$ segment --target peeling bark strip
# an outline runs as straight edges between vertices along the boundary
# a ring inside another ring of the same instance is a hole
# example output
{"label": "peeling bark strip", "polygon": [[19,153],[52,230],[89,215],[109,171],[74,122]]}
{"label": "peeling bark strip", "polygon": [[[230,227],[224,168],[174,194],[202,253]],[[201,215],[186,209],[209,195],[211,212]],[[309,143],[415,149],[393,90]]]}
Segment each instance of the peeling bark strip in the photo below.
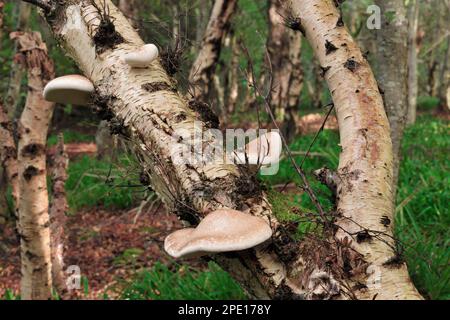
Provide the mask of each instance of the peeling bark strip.
{"label": "peeling bark strip", "polygon": [[220,56],[222,41],[228,29],[231,18],[237,6],[237,0],[215,0],[210,19],[204,35],[199,54],[191,69],[189,77],[189,81],[192,85],[194,89],[194,97],[199,100],[204,102],[208,102],[210,93],[210,86],[213,82],[213,77],[215,70],[215,68]]}
{"label": "peeling bark strip", "polygon": [[[380,272],[379,286],[375,285],[355,292],[358,298],[371,299],[376,296],[377,299],[414,299],[421,298],[409,279],[406,266],[403,262],[395,268],[388,268],[383,264],[397,254],[391,249],[394,245],[390,228],[380,222],[381,218],[392,220],[393,214],[393,192],[392,188],[393,168],[392,146],[388,122],[379,90],[369,65],[358,47],[345,28],[335,26],[340,14],[332,0],[312,0],[308,1],[294,0],[293,9],[298,13],[304,25],[307,37],[315,51],[321,65],[332,67],[325,74],[337,112],[342,148],[338,172],[340,179],[338,187],[338,212],[340,216],[337,223],[339,230],[336,235],[337,239],[354,238],[362,231],[369,230],[371,235],[375,235],[371,241],[358,243],[353,242],[352,247],[363,256],[369,265],[366,272]],[[324,43],[335,44],[331,53],[331,45],[323,46]]]}
{"label": "peeling bark strip", "polygon": [[13,136],[13,131],[12,124],[3,106],[0,101],[0,164],[3,168],[6,174],[7,181],[11,185],[12,191],[12,198],[13,198],[16,210],[17,210],[19,195],[18,169],[17,156],[17,152],[16,147]]}
{"label": "peeling bark strip", "polygon": [[52,201],[50,207],[51,248],[52,262],[52,281],[60,296],[64,295],[67,289],[65,284],[64,267],[64,257],[65,235],[64,229],[66,224],[66,213],[68,206],[65,189],[65,183],[67,179],[67,171],[69,159],[65,149],[63,134],[58,135],[58,142],[54,159],[52,175],[52,180],[53,184],[52,189]]}
{"label": "peeling bark strip", "polygon": [[54,105],[44,100],[42,96],[43,87],[54,77],[54,66],[47,54],[47,49],[39,33],[18,33],[13,34],[18,43],[19,54],[17,58],[20,63],[28,69],[28,90],[25,108],[19,122],[18,164],[20,197],[18,209],[19,213],[19,230],[21,238],[21,262],[22,266],[21,293],[21,299],[50,299],[52,286],[51,268],[50,237],[48,206],[48,197],[46,175],[46,165],[45,148],[48,128],[52,114]]}

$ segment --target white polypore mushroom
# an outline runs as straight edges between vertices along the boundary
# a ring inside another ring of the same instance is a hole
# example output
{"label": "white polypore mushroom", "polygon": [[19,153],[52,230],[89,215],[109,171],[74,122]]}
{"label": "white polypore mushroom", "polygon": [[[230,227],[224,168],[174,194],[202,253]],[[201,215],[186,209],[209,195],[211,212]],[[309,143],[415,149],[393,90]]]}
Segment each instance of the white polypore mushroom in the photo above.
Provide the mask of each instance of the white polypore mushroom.
{"label": "white polypore mushroom", "polygon": [[71,104],[85,106],[91,102],[91,96],[95,91],[93,83],[90,80],[83,76],[77,75],[68,75],[66,76],[58,77],[49,82],[45,87],[43,93],[45,100],[52,102],[66,104]]}
{"label": "white polypore mushroom", "polygon": [[245,250],[256,246],[264,242],[270,238],[272,234],[271,228],[268,222],[261,218],[243,212],[230,209],[219,209],[207,215],[196,228],[188,228],[176,231],[171,234],[165,239],[164,248],[167,253],[173,257],[178,258],[185,256]]}
{"label": "white polypore mushroom", "polygon": [[271,132],[264,134],[253,140],[248,143],[245,148],[245,152],[235,152],[235,160],[237,164],[243,164],[258,165],[269,166],[267,165],[278,163],[279,161],[282,149],[282,141],[279,132]]}
{"label": "white polypore mushroom", "polygon": [[127,64],[133,68],[146,68],[158,57],[159,53],[158,48],[153,44],[146,44],[139,49],[135,51],[129,52],[124,55],[124,59]]}

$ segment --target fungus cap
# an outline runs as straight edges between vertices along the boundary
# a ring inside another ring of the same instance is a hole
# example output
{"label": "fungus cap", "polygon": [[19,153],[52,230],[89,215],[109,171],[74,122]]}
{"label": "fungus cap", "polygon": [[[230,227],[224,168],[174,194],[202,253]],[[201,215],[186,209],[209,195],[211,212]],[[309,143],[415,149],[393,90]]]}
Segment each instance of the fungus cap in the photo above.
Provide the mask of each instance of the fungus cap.
{"label": "fungus cap", "polygon": [[266,166],[271,164],[278,163],[279,161],[282,149],[282,141],[279,133],[275,131],[271,131],[273,132],[266,133],[248,143],[245,148],[245,152],[237,152],[235,155],[236,163],[241,164],[245,164],[248,158],[248,164],[253,165],[257,165],[261,164]]}
{"label": "fungus cap", "polygon": [[263,219],[243,212],[230,209],[219,209],[207,215],[196,228],[188,228],[176,231],[171,234],[165,239],[164,248],[167,253],[173,257],[178,258],[188,256],[205,254],[245,250],[256,246],[264,242],[270,238],[272,234],[271,226]]}
{"label": "fungus cap", "polygon": [[125,54],[124,59],[127,64],[133,68],[146,68],[158,57],[159,53],[158,48],[153,44],[146,44],[139,49]]}
{"label": "fungus cap", "polygon": [[94,86],[90,80],[83,76],[79,75],[68,75],[66,76],[58,77],[49,82],[45,87],[43,93],[45,100],[52,102],[64,104],[71,104],[84,106],[89,104],[91,100],[91,94],[95,91]]}

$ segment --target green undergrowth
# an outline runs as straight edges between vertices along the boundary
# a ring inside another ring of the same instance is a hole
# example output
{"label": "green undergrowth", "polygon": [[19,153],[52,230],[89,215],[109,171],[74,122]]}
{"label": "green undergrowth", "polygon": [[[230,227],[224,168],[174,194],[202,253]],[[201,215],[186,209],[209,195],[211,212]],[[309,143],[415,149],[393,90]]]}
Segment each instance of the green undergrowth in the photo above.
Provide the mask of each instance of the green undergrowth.
{"label": "green undergrowth", "polygon": [[184,265],[175,265],[170,268],[160,263],[156,263],[153,268],[137,273],[134,279],[127,284],[121,295],[121,299],[138,300],[178,300],[182,299],[191,300],[222,300],[237,299],[241,300],[246,298],[240,286],[231,278],[229,274],[222,270],[217,264],[210,262],[206,271],[199,271]]}

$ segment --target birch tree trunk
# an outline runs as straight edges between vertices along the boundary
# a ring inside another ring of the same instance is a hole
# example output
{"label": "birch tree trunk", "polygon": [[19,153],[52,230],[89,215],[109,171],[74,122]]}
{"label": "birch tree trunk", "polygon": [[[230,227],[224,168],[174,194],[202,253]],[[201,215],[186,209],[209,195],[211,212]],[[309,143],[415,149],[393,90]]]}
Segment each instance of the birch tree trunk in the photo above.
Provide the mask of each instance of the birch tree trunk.
{"label": "birch tree trunk", "polygon": [[[13,199],[15,207],[15,214],[17,214],[17,210],[19,194],[18,172],[17,153],[13,135],[13,126],[3,106],[0,101],[0,163],[3,170],[3,174],[4,190],[2,184],[2,190],[6,192],[8,183],[11,186]],[[5,202],[5,211],[6,209],[6,200]]]}
{"label": "birch tree trunk", "polygon": [[409,24],[408,37],[408,101],[407,124],[414,124],[416,120],[417,106],[418,84],[417,63],[418,65],[417,56],[417,46],[416,39],[419,21],[419,4],[417,0],[412,0],[410,4],[408,15]]}
{"label": "birch tree trunk", "polygon": [[237,6],[237,0],[216,0],[213,7],[210,19],[203,37],[200,51],[190,71],[189,80],[193,88],[194,97],[199,101],[208,102],[210,95],[211,88],[213,87],[213,78],[216,65],[219,59],[223,40],[229,26],[231,18]]}
{"label": "birch tree trunk", "polygon": [[53,110],[54,104],[45,101],[42,95],[44,86],[54,77],[54,68],[53,63],[47,55],[47,49],[38,32],[32,33],[15,33],[13,37],[17,39],[20,56],[20,61],[28,71],[28,90],[26,104],[18,125],[19,136],[18,151],[18,165],[20,198],[19,203],[19,229],[21,241],[21,298],[25,300],[34,299],[32,300],[50,299],[52,286],[50,238],[50,225],[48,207],[48,197],[46,175],[46,147],[47,133]]}
{"label": "birch tree trunk", "polygon": [[3,34],[4,20],[4,1],[0,0],[0,52],[2,49]]}
{"label": "birch tree trunk", "polygon": [[[25,74],[25,71],[22,65],[13,60],[11,67],[9,83],[7,92],[5,100],[5,106],[10,119],[15,119],[18,115],[17,111],[20,100],[20,95],[22,80]],[[19,10],[17,25],[16,31],[25,31],[31,14],[31,10],[32,6],[24,2],[18,2]],[[17,45],[15,45],[16,49],[14,52],[17,53]]]}
{"label": "birch tree trunk", "polygon": [[[381,87],[384,92],[384,103],[390,125],[393,148],[393,166],[394,196],[396,193],[396,188],[397,184],[400,159],[400,149],[404,131],[408,109],[408,88],[407,84],[408,74],[407,68],[408,54],[407,37],[408,39],[408,22],[406,18],[406,10],[403,0],[378,0],[374,2],[381,8],[382,16],[382,27],[377,33],[377,49],[374,56],[377,60],[377,78]],[[393,14],[393,19],[388,18]]]}
{"label": "birch tree trunk", "polygon": [[239,42],[233,33],[231,40],[231,44],[232,54],[228,76],[229,80],[229,90],[227,102],[227,117],[231,116],[234,112],[236,108],[238,102],[239,92],[239,66],[240,68],[239,61],[240,55]]}
{"label": "birch tree trunk", "polygon": [[273,68],[273,81],[274,85],[271,96],[271,106],[275,113],[276,118],[282,125],[282,132],[289,141],[296,134],[296,114],[303,82],[300,56],[302,36],[301,33],[290,30],[286,25],[285,18],[288,14],[284,5],[279,0],[269,0],[269,7],[268,14],[269,20],[269,34],[267,46]]}
{"label": "birch tree trunk", "polygon": [[[340,24],[341,16],[333,0],[314,0],[308,1],[294,0],[292,4],[294,12],[300,18],[308,40],[313,48],[321,66],[327,69],[325,76],[335,105],[339,126],[342,151],[340,158],[338,172],[340,179],[337,196],[338,230],[335,237],[342,240],[346,238],[353,240],[352,247],[363,256],[368,265],[366,272],[370,274],[379,272],[381,276],[377,285],[356,292],[357,298],[398,299],[410,299],[421,298],[409,278],[405,263],[394,258],[398,255],[393,249],[395,245],[392,239],[392,226],[381,223],[386,216],[393,222],[393,159],[389,125],[378,86],[367,61],[345,27]],[[370,233],[368,238],[357,237],[362,233]]]}
{"label": "birch tree trunk", "polygon": [[[67,3],[53,3],[55,9],[46,17],[56,37],[69,55],[76,61],[82,72],[92,80],[96,88],[94,98],[96,109],[112,116],[122,133],[135,142],[142,168],[148,173],[152,187],[162,199],[170,211],[194,226],[209,212],[223,206],[245,211],[269,220],[274,232],[272,241],[249,250],[218,255],[212,257],[245,288],[250,296],[262,299],[273,298],[285,299],[347,297],[346,292],[350,291],[358,298],[416,298],[420,297],[410,283],[404,264],[387,264],[383,269],[382,288],[366,289],[336,284],[334,278],[340,275],[328,266],[325,257],[321,257],[316,243],[298,243],[283,233],[285,229],[273,215],[265,195],[252,175],[232,164],[197,162],[188,164],[175,162],[172,156],[183,152],[186,140],[172,135],[182,128],[191,138],[195,133],[194,122],[201,120],[202,128],[206,128],[209,117],[198,110],[194,101],[187,101],[176,91],[174,80],[167,75],[158,60],[147,69],[132,69],[123,62],[122,55],[141,46],[143,42],[110,0],[105,0],[112,18],[99,17],[109,28],[90,32],[92,27],[81,14],[91,2],[78,0]],[[331,1],[300,1],[296,6],[307,26],[307,33],[312,43],[324,45],[326,31],[334,42],[339,37],[349,49],[342,48],[337,58],[324,61],[324,49],[318,49],[321,61],[333,63],[330,74],[340,71],[343,77],[329,79],[339,109],[343,135],[342,141],[344,152],[342,158],[341,177],[353,177],[340,186],[340,210],[339,227],[347,226],[345,217],[353,218],[369,227],[380,228],[379,220],[384,215],[392,216],[392,195],[390,191],[392,158],[388,124],[374,78],[352,40],[343,28],[335,29],[338,12]],[[372,265],[381,265],[393,256],[393,252],[374,237],[371,242],[354,245]],[[340,248],[337,260],[349,262],[347,272],[355,271],[360,282],[368,276],[365,269],[357,273],[361,260],[349,257],[353,251],[339,245],[344,241],[331,239],[334,247]],[[341,67],[353,55],[362,65],[354,73]],[[212,139],[209,131],[202,129],[204,136],[202,148],[208,148]],[[100,34],[111,40],[106,42],[99,38]],[[392,287],[393,278],[397,287]],[[360,90],[359,96],[353,90]],[[347,105],[342,102],[349,98]]]}
{"label": "birch tree trunk", "polygon": [[53,284],[60,296],[63,296],[67,290],[65,282],[64,267],[65,235],[64,231],[67,219],[66,214],[68,206],[65,189],[65,185],[67,178],[67,171],[69,159],[65,149],[63,133],[58,136],[58,142],[54,158],[52,174],[52,200],[49,213],[50,219],[51,243],[52,277]]}

